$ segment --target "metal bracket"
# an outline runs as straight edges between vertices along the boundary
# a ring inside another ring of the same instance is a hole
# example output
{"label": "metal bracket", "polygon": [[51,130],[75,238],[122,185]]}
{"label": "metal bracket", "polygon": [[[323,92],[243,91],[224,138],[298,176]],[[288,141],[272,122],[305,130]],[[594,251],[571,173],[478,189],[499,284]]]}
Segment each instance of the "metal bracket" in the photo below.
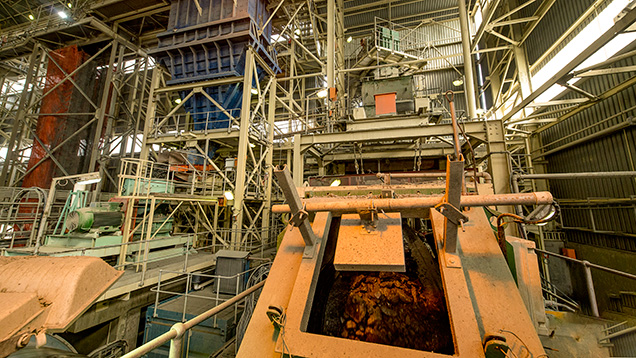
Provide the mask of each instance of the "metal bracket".
{"label": "metal bracket", "polygon": [[287,166],[283,166],[283,168],[276,167],[273,172],[279,184],[290,207],[292,214],[290,221],[291,225],[298,228],[302,236],[306,246],[305,257],[310,257],[311,253],[315,252],[315,249],[308,250],[309,247],[313,247],[316,240],[315,235],[309,222],[307,210],[306,211],[294,184],[291,175]]}
{"label": "metal bracket", "polygon": [[454,253],[442,252],[443,256],[446,267],[451,268],[461,268],[461,261],[460,256]]}
{"label": "metal bracket", "polygon": [[302,225],[303,221],[307,219],[309,215],[307,211],[305,210],[303,205],[303,209],[300,210],[293,214],[289,220],[289,223],[294,227],[299,227]]}
{"label": "metal bracket", "polygon": [[443,202],[439,205],[439,209],[444,208],[444,212],[440,211],[446,218],[444,237],[444,253],[456,255],[457,251],[458,231],[458,225],[462,223],[461,219],[466,218],[457,208],[461,206],[461,197],[463,189],[464,169],[463,155],[459,154],[458,160],[452,160],[447,157],[446,187],[446,194]]}
{"label": "metal bracket", "polygon": [[374,204],[372,199],[371,204],[368,208],[364,209],[358,209],[357,211],[360,218],[367,232],[373,232],[377,226],[378,216],[378,211]]}
{"label": "metal bracket", "polygon": [[435,209],[443,215],[449,220],[456,225],[462,225],[463,223],[468,221],[468,217],[464,215],[461,211],[454,206],[447,202],[443,202],[435,206]]}

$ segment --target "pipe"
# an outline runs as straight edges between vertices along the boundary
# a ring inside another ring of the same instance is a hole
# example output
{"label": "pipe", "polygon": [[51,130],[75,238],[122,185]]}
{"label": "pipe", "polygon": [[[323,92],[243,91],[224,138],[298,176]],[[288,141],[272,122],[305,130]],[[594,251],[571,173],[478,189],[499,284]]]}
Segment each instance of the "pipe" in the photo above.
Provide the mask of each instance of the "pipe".
{"label": "pipe", "polygon": [[585,278],[586,280],[586,286],[588,293],[592,314],[595,318],[600,316],[596,297],[591,270],[589,262],[584,260],[582,263],[584,267]]}
{"label": "pipe", "polygon": [[[120,358],[137,358],[159,347],[168,341],[175,339],[179,340],[185,332],[207,319],[215,315],[237,303],[263,286],[266,281],[262,281],[247,289],[236,296],[190,320],[184,323],[177,323],[171,327],[169,331],[161,335],[141,346],[124,355]],[[179,342],[175,342],[174,350],[178,349]],[[171,344],[171,351],[173,350]]]}
{"label": "pipe", "polygon": [[[422,173],[377,173],[376,176],[385,182],[383,183],[387,185],[391,183],[391,179],[396,178],[438,178],[447,176],[445,172],[426,172]],[[468,178],[472,178],[474,175],[478,178],[484,178],[485,182],[488,184],[492,183],[492,176],[487,172],[480,172],[474,173],[471,171],[466,171],[464,175]]]}
{"label": "pipe", "polygon": [[[512,192],[514,193],[518,193],[520,192],[518,182],[518,178],[516,178],[514,173],[511,178],[512,184]],[[520,229],[520,233],[522,238],[527,240],[528,238],[526,229],[524,224],[522,223],[521,222],[518,226]],[[520,204],[515,206],[515,211],[517,215],[523,217],[523,208]]]}
{"label": "pipe", "polygon": [[[492,176],[487,172],[478,172],[473,175],[477,177],[478,178],[484,178],[486,184],[492,184]],[[467,172],[466,176],[474,176],[469,172]]]}
{"label": "pipe", "polygon": [[624,177],[636,177],[636,171],[614,171],[612,172],[591,172],[569,173],[560,173],[538,174],[513,174],[513,184],[515,178],[520,179],[570,179],[593,178],[601,178]]}
{"label": "pipe", "polygon": [[476,103],[474,81],[474,73],[471,50],[470,28],[468,21],[468,15],[465,0],[458,0],[459,14],[462,44],[464,66],[465,84],[465,88],[468,107],[468,115],[470,119],[476,118]]}
{"label": "pipe", "polygon": [[335,31],[336,33],[335,24],[336,11],[335,6],[335,0],[327,0],[327,67],[327,84],[328,88],[336,87],[335,86]]}
{"label": "pipe", "polygon": [[[392,212],[410,209],[425,208],[431,208],[441,203],[444,199],[443,195],[421,197],[394,199],[348,199],[344,200],[320,199],[307,199],[302,201],[304,210],[308,212],[313,212],[328,211],[342,213],[355,213],[359,210],[367,210],[371,208]],[[518,204],[529,205],[551,204],[554,200],[550,192],[537,192],[535,193],[509,194],[473,195],[463,195],[461,199],[461,206],[466,207],[483,206],[514,205]],[[274,205],[271,212],[278,213],[289,213],[290,209],[288,205]]]}
{"label": "pipe", "polygon": [[[455,161],[459,161],[461,157],[461,152],[459,139],[458,132],[458,127],[455,110],[454,101],[454,95],[452,91],[447,91],[445,95],[446,98],[449,103],[451,117],[451,121],[453,130],[453,139],[454,143],[453,144],[455,151]],[[460,0],[461,3],[464,0]]]}

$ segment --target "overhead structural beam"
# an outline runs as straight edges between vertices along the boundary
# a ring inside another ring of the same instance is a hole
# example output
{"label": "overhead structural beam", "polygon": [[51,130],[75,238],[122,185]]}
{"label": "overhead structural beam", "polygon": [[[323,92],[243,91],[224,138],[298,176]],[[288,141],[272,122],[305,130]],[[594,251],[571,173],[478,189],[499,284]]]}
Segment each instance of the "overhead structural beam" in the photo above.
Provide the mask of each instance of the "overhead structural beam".
{"label": "overhead structural beam", "polygon": [[[403,150],[373,151],[368,151],[363,154],[363,158],[366,160],[404,158],[412,158],[416,155],[416,151],[414,150]],[[423,158],[430,158],[443,157],[454,153],[454,149],[451,147],[447,147],[443,148],[428,148],[420,149],[418,154]],[[326,162],[338,161],[355,160],[357,156],[352,153],[339,153],[326,155],[322,158]]]}
{"label": "overhead structural beam", "polygon": [[485,13],[484,15],[482,10],[483,20],[478,29],[474,38],[471,46],[472,50],[476,49],[484,34],[487,26],[492,20],[496,11],[500,4],[502,0],[496,0],[493,2],[491,2],[487,9],[486,15]]}
{"label": "overhead structural beam", "polygon": [[[311,135],[303,135],[301,138],[301,145],[306,146],[317,144],[342,143],[363,142],[373,142],[389,140],[396,140],[447,135],[452,132],[452,124],[442,124],[438,125],[417,127],[391,128],[384,128],[375,130],[363,131],[357,131],[330,133]],[[485,140],[486,127],[492,122],[498,121],[480,121],[478,122],[466,122],[464,126],[466,134],[481,139]]]}
{"label": "overhead structural beam", "polygon": [[555,84],[566,76],[590,56],[595,53],[606,44],[620,33],[629,27],[636,19],[636,8],[627,11],[622,18],[617,21],[613,26],[604,33],[587,48],[572,60],[564,66],[560,70],[541,86],[534,91],[502,118],[504,122],[509,120]]}

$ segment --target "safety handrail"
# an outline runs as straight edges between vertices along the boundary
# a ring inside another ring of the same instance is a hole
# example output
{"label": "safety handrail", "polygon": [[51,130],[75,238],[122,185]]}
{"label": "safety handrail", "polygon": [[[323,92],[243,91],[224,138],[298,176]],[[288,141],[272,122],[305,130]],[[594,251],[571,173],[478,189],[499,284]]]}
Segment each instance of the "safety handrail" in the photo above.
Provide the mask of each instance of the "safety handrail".
{"label": "safety handrail", "polygon": [[591,272],[591,268],[593,268],[628,278],[636,280],[636,275],[614,269],[591,263],[586,260],[580,260],[536,248],[534,248],[535,251],[546,255],[556,257],[568,261],[577,263],[583,266],[585,275],[586,283],[592,315],[596,317],[600,316]]}
{"label": "safety handrail", "polygon": [[176,358],[181,357],[182,339],[185,333],[192,328],[207,319],[215,315],[237,303],[260,288],[265,284],[266,280],[264,280],[247,289],[231,299],[222,303],[184,323],[177,323],[172,326],[169,331],[144,344],[121,357],[122,358],[138,358],[151,351],[159,347],[165,343],[171,341],[169,353],[169,358]]}

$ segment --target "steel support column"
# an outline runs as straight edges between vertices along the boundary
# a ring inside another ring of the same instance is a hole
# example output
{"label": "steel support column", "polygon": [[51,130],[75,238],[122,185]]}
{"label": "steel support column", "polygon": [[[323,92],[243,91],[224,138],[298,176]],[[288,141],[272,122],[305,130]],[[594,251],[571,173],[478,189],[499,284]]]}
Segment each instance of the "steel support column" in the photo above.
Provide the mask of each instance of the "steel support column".
{"label": "steel support column", "polygon": [[301,135],[299,134],[294,135],[293,152],[293,175],[294,185],[298,187],[302,186],[303,182],[304,168],[304,157],[301,148]]}
{"label": "steel support column", "polygon": [[243,95],[242,99],[240,123],[238,152],[236,174],[236,182],[234,196],[232,233],[231,240],[231,247],[236,250],[240,245],[242,237],[242,233],[244,212],[243,208],[245,195],[247,160],[249,141],[249,133],[251,113],[251,94],[254,60],[253,48],[248,48],[246,52],[244,76],[243,81]]}
{"label": "steel support column", "polygon": [[336,30],[335,21],[336,15],[335,4],[336,0],[327,0],[327,85],[329,89],[335,86],[335,40]]}
{"label": "steel support column", "polygon": [[7,186],[11,186],[11,178],[13,175],[9,172],[9,168],[13,172],[15,168],[14,162],[16,157],[16,154],[19,150],[19,140],[18,136],[24,130],[21,130],[25,119],[27,106],[35,90],[34,85],[30,91],[28,86],[33,83],[34,73],[38,71],[38,67],[40,64],[41,58],[39,57],[41,49],[39,44],[36,44],[34,49],[29,58],[28,72],[23,90],[20,96],[20,102],[16,116],[13,123],[13,127],[9,141],[8,150],[0,176],[0,185]]}
{"label": "steel support column", "polygon": [[464,83],[468,107],[468,114],[469,118],[476,118],[476,103],[474,73],[471,50],[470,28],[469,26],[467,9],[465,0],[458,0],[460,24],[461,30],[462,43],[465,79]]}
{"label": "steel support column", "polygon": [[[113,68],[118,54],[118,42],[113,39],[105,82],[105,86],[103,90],[99,108],[96,115],[97,121],[96,129],[92,141],[91,154],[89,164],[89,172],[95,171],[101,150],[100,145],[100,140],[103,134],[102,129],[104,125],[104,121],[107,114],[107,105],[111,96],[111,87],[113,95],[115,91],[112,84],[114,72]],[[110,112],[109,115],[113,115]]]}
{"label": "steel support column", "polygon": [[489,121],[487,127],[487,141],[489,157],[489,166],[493,179],[494,193],[499,194],[510,193],[510,167],[504,132],[503,121]]}
{"label": "steel support column", "polygon": [[[152,71],[152,75],[145,119],[143,133],[143,140],[141,148],[140,158],[145,159],[149,157],[150,148],[151,144],[147,143],[154,123],[158,98],[156,98],[155,92],[159,85],[161,78],[161,70],[159,67],[155,67]],[[137,173],[137,175],[141,175],[141,173]],[[141,170],[140,166],[139,170]]]}
{"label": "steel support column", "polygon": [[266,241],[269,242],[270,238],[271,222],[272,191],[273,177],[273,159],[274,145],[273,141],[274,135],[275,118],[276,108],[276,95],[277,81],[274,77],[270,87],[268,107],[267,147],[266,162],[265,164],[267,173],[265,187],[265,196],[264,209],[262,215],[262,226],[268,228],[263,234],[262,241]]}

